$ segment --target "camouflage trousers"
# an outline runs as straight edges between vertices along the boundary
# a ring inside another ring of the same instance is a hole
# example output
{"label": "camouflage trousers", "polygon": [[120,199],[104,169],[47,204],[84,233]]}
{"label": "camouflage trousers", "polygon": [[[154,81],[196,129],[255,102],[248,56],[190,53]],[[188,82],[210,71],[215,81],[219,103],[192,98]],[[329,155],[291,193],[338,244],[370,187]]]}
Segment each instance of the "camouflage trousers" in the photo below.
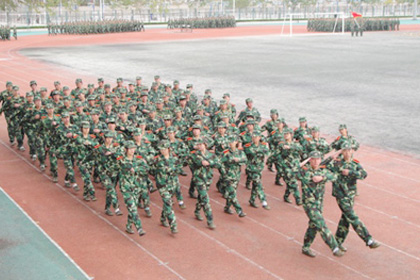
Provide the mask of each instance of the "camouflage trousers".
{"label": "camouflage trousers", "polygon": [[224,181],[223,187],[224,191],[224,197],[226,201],[225,209],[229,209],[232,205],[235,209],[235,210],[238,214],[242,212],[242,209],[237,198],[237,188],[239,181],[229,180],[225,181]]}
{"label": "camouflage trousers", "polygon": [[354,204],[354,195],[343,198],[337,198],[338,205],[342,212],[341,218],[339,222],[335,237],[338,243],[339,244],[343,244],[349,232],[349,227],[351,224],[354,230],[355,230],[359,237],[367,243],[371,238],[371,236],[363,223],[359,218],[355,212],[353,208]]}
{"label": "camouflage trousers", "polygon": [[93,162],[83,162],[79,161],[78,163],[79,170],[81,174],[82,179],[84,183],[84,188],[83,195],[85,198],[90,197],[95,197],[95,191],[91,178],[92,168]]}
{"label": "camouflage trousers", "polygon": [[23,146],[23,139],[22,130],[20,126],[19,121],[17,118],[10,118],[9,121],[8,125],[8,129],[9,139],[10,143],[12,143],[16,140],[18,143],[18,147]]}
{"label": "camouflage trousers", "polygon": [[283,178],[286,184],[286,188],[284,196],[284,198],[288,198],[292,192],[297,204],[299,201],[300,203],[301,199],[299,189],[298,181],[296,176],[292,170],[287,168],[283,168],[283,173],[284,177]]}
{"label": "camouflage trousers", "polygon": [[223,178],[222,169],[220,168],[218,169],[220,176],[219,174],[219,178],[216,184],[216,187],[218,191],[222,194],[226,193],[225,192],[224,187],[225,187],[223,183]]}
{"label": "camouflage trousers", "polygon": [[303,248],[309,248],[313,242],[316,236],[317,232],[319,232],[322,238],[327,245],[333,250],[339,246],[334,236],[326,225],[324,218],[322,214],[322,206],[320,202],[310,203],[305,202],[303,207],[305,212],[309,219],[308,227],[304,237],[304,241]]}
{"label": "camouflage trousers", "polygon": [[71,181],[69,182],[74,183],[76,182],[75,180],[74,165],[74,161],[73,154],[64,154],[63,157],[64,165],[66,169],[65,181]]}
{"label": "camouflage trousers", "polygon": [[101,170],[99,173],[99,175],[101,182],[105,188],[106,190],[106,197],[105,210],[106,210],[110,209],[111,205],[114,209],[119,209],[119,204],[116,189],[117,180],[117,176],[113,176]]}
{"label": "camouflage trousers", "polygon": [[249,202],[252,203],[254,203],[257,197],[259,198],[261,202],[264,201],[266,201],[266,197],[263,186],[262,187],[261,175],[262,177],[261,172],[248,172],[248,176],[250,179],[250,184],[252,183],[251,195],[250,198]]}
{"label": "camouflage trousers", "polygon": [[50,168],[51,176],[55,177],[59,176],[58,175],[57,169],[58,171],[57,158],[54,149],[50,147],[46,147],[45,143],[43,139],[39,134],[35,138],[35,148],[37,157],[40,163],[40,165],[45,165],[46,157],[47,153],[49,158],[50,164]]}
{"label": "camouflage trousers", "polygon": [[29,127],[25,127],[24,130],[24,131],[28,138],[29,153],[30,155],[34,155],[36,154],[36,150],[35,141],[36,143],[35,131],[33,128]]}
{"label": "camouflage trousers", "polygon": [[172,202],[173,191],[168,185],[167,187],[159,188],[159,193],[162,199],[163,205],[160,219],[162,223],[168,221],[169,224],[171,229],[176,229],[177,225],[175,214],[173,208],[173,200]]}
{"label": "camouflage trousers", "polygon": [[278,162],[274,162],[275,168],[276,168],[276,172],[275,183],[280,183],[281,178],[285,176],[284,175],[283,169],[280,163]]}
{"label": "camouflage trousers", "polygon": [[[194,194],[194,193],[197,188],[193,179],[193,178],[192,176],[190,183],[189,192],[190,196]],[[190,168],[192,175],[194,172],[193,167],[192,169],[190,165]]]}
{"label": "camouflage trousers", "polygon": [[137,205],[139,195],[139,191],[138,188],[134,185],[132,185],[127,182],[120,182],[120,189],[125,203],[127,208],[128,214],[126,228],[130,230],[133,223],[137,230],[137,231],[141,229],[142,228],[142,224],[140,218],[138,214]]}
{"label": "camouflage trousers", "polygon": [[150,199],[148,187],[149,181],[150,180],[148,176],[146,175],[147,176],[140,177],[136,183],[139,190],[139,195],[138,204],[143,203],[145,209],[149,209],[150,205]]}
{"label": "camouflage trousers", "polygon": [[203,183],[197,183],[196,186],[198,193],[197,201],[195,211],[196,214],[199,214],[201,209],[203,209],[205,215],[208,223],[212,222],[213,221],[212,208],[211,210],[210,199],[208,194],[208,190],[210,186],[211,182],[211,179],[209,182]]}
{"label": "camouflage trousers", "polygon": [[176,178],[175,186],[174,190],[174,194],[178,202],[183,201],[183,197],[181,189],[181,185],[178,178]]}

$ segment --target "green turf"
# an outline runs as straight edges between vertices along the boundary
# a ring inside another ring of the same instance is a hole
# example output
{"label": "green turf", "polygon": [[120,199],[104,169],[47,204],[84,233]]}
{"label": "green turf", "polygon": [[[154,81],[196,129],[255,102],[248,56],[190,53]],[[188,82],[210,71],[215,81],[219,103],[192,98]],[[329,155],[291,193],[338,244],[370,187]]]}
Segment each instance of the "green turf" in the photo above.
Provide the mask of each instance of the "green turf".
{"label": "green turf", "polygon": [[44,280],[53,279],[88,279],[43,233],[40,229],[33,224],[29,219],[5,194],[0,187],[0,279],[4,280],[21,279],[28,279],[35,280],[40,279]]}

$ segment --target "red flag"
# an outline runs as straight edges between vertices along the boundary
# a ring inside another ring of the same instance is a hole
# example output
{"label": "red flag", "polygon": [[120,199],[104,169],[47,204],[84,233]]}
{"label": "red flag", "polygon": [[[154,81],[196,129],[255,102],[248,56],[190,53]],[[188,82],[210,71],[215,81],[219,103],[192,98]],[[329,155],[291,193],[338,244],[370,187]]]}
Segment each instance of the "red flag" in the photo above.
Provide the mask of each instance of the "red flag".
{"label": "red flag", "polygon": [[362,15],[355,12],[352,12],[352,16],[355,18],[360,17],[362,17]]}

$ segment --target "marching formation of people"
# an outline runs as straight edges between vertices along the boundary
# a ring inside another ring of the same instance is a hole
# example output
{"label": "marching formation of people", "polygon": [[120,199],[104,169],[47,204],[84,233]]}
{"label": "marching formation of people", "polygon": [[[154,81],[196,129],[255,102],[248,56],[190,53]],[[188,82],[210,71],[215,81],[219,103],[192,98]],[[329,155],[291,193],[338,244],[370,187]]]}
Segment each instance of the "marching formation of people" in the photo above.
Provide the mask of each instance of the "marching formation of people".
{"label": "marching formation of people", "polygon": [[47,26],[49,36],[50,35],[67,34],[101,34],[108,33],[131,32],[136,32],[145,31],[144,23],[140,21],[136,20],[103,20],[101,21],[87,21],[65,22],[57,24],[49,23]]}
{"label": "marching formation of people", "polygon": [[168,29],[185,28],[185,26],[189,26],[192,29],[198,29],[217,28],[221,28],[236,27],[236,19],[232,16],[221,16],[219,17],[214,17],[194,18],[190,18],[170,19],[168,22]]}
{"label": "marching formation of people", "polygon": [[12,29],[10,26],[6,25],[7,26],[1,25],[0,26],[0,39],[4,41],[9,40],[13,37],[17,40],[17,29],[15,25]]}
{"label": "marching formation of people", "polygon": [[[85,88],[82,79],[77,79],[73,90],[56,80],[51,91],[44,87],[39,88],[36,81],[30,81],[30,91],[23,95],[18,85],[7,81],[5,90],[0,93],[1,113],[5,114],[10,144],[25,152],[24,139],[26,135],[31,159],[38,162],[42,171],[46,170],[48,157],[52,181],[58,182],[58,159],[63,160],[65,170],[64,185],[76,192],[80,190],[75,178],[75,167],[79,169],[83,184],[83,197],[85,201],[97,201],[94,183],[101,184],[105,190],[105,215],[123,215],[117,193],[118,186],[128,212],[126,230],[130,234],[137,232],[141,237],[145,232],[137,209],[144,209],[146,216],[151,218],[150,195],[157,190],[160,195],[163,205],[160,217],[161,224],[175,234],[178,230],[174,206],[175,198],[181,210],[186,208],[179,177],[188,175],[185,170],[188,165],[192,175],[188,191],[190,198],[196,199],[194,214],[197,220],[206,220],[210,229],[216,229],[208,192],[216,169],[220,175],[216,187],[226,200],[224,212],[228,214],[236,214],[242,219],[246,214],[236,196],[242,170],[246,172],[246,188],[250,190],[249,206],[271,210],[264,190],[262,178],[265,165],[271,171],[276,173],[274,185],[285,185],[284,201],[291,204],[290,195],[294,198],[296,205],[302,205],[309,220],[308,228],[305,234],[302,253],[311,257],[315,256],[310,247],[318,231],[335,256],[342,256],[347,249],[343,245],[351,225],[369,248],[377,248],[380,244],[374,240],[353,209],[354,201],[357,191],[357,181],[366,178],[367,173],[353,155],[360,145],[349,133],[345,124],[339,126],[340,135],[330,144],[320,134],[320,128],[316,126],[309,127],[306,117],[299,118],[299,126],[293,130],[275,108],[270,111],[271,119],[262,124],[261,115],[250,97],[245,100],[246,108],[237,114],[236,106],[230,102],[230,93],[225,93],[219,103],[214,100],[211,89],[207,89],[201,101],[197,98],[192,84],[187,84],[185,89],[181,88],[180,82],[176,80],[171,84],[162,83],[159,76],[155,76],[150,88],[142,83],[141,76],[125,87],[123,78],[118,78],[114,88],[99,77],[97,86],[90,84]],[[328,228],[323,217],[323,205],[326,182],[332,182],[334,195],[342,214],[335,236]]]}
{"label": "marching formation of people", "polygon": [[[356,19],[352,18],[346,18],[344,22],[344,32],[359,32],[362,34],[363,31],[398,31],[400,26],[400,20],[397,18],[368,18],[368,19],[360,17]],[[312,19],[308,20],[307,25],[307,30],[310,32],[341,32],[342,28],[342,21],[340,17],[339,19],[333,18],[328,19]]]}

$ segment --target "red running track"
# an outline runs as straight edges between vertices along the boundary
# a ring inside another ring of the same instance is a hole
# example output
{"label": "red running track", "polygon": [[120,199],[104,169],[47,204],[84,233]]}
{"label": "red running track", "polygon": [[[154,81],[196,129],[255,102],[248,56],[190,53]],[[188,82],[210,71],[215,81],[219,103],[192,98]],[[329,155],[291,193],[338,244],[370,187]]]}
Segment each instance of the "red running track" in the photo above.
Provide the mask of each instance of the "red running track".
{"label": "red running track", "polygon": [[[420,215],[420,159],[371,147],[363,146],[356,155],[369,173],[368,179],[359,183],[360,196],[356,200],[356,211],[373,236],[383,244],[380,248],[370,251],[352,230],[345,244],[349,250],[343,258],[335,258],[319,236],[312,246],[319,255],[314,259],[303,256],[300,251],[307,220],[302,208],[282,201],[284,187],[274,186],[274,174],[264,170],[263,179],[268,201],[273,210],[255,209],[248,206],[249,191],[244,188],[244,176],[238,190],[239,200],[248,216],[242,219],[223,213],[224,200],[212,185],[210,196],[217,229],[213,232],[206,227],[206,223],[195,220],[193,212],[196,201],[187,197],[187,187],[190,177],[181,177],[187,210],[181,210],[175,205],[179,228],[179,233],[173,237],[168,229],[161,226],[159,220],[161,201],[157,192],[151,195],[153,218],[147,218],[142,210],[138,210],[147,234],[142,238],[124,233],[126,217],[107,217],[103,211],[105,191],[97,185],[98,201],[85,203],[81,194],[63,187],[63,164],[59,161],[59,184],[52,183],[47,173],[42,173],[30,160],[27,152],[22,153],[9,146],[5,121],[0,119],[0,185],[88,274],[96,279],[215,279],[315,279],[417,279],[420,269]],[[79,73],[65,72],[59,68],[23,57],[17,51],[23,48],[138,42],[157,40],[197,39],[230,36],[247,36],[279,33],[278,27],[263,26],[216,30],[198,30],[191,33],[157,29],[141,33],[130,33],[88,36],[30,36],[0,44],[0,88],[4,88],[6,80],[10,80],[21,86],[22,93],[29,89],[28,82],[35,79],[39,85],[51,88],[53,81],[59,80],[64,84],[72,85]],[[331,195],[331,186],[327,185],[324,214],[330,228],[334,232],[341,213]],[[86,84],[95,83],[96,77],[82,76]],[[77,172],[79,186],[83,184]]]}

